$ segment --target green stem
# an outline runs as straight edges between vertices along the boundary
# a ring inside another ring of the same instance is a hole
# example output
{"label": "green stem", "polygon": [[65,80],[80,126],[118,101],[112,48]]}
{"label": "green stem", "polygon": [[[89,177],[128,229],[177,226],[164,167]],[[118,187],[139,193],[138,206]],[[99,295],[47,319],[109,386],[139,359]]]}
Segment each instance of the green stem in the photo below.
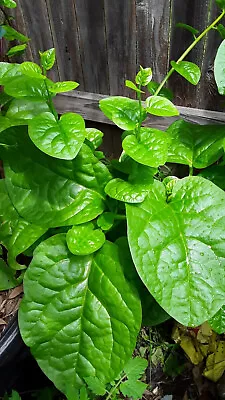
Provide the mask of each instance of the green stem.
{"label": "green stem", "polygon": [[[225,15],[225,11],[224,9],[217,19],[200,34],[185,51],[177,61],[177,63],[178,63],[184,60],[185,58],[189,53],[196,45],[210,30],[214,28],[223,17]],[[172,68],[171,68],[165,77],[156,91],[154,95],[155,96],[157,96],[174,71],[176,69]]]}
{"label": "green stem", "polygon": [[124,374],[116,384],[110,391],[107,397],[106,396],[106,400],[109,400],[113,394],[119,386],[124,379],[126,378],[126,374]]}
{"label": "green stem", "polygon": [[115,215],[114,219],[115,217],[115,220],[126,220],[126,216],[124,215],[116,214],[118,215]]}
{"label": "green stem", "polygon": [[[54,104],[52,100],[51,94],[50,94],[46,80],[44,80],[45,86],[47,93],[47,102],[51,112],[54,116],[56,120],[57,122],[58,120],[58,114],[55,108]],[[47,72],[45,68],[43,67],[42,66],[43,74],[46,78],[47,76]]]}
{"label": "green stem", "polygon": [[[141,93],[139,92],[137,92],[138,101],[139,105],[139,121],[137,129],[137,138],[139,141],[140,137],[140,132],[142,121],[141,119],[142,115],[142,108]],[[141,86],[140,83],[138,87],[139,89],[140,90],[141,90]]]}
{"label": "green stem", "polygon": [[193,176],[193,166],[189,166],[189,176]]}

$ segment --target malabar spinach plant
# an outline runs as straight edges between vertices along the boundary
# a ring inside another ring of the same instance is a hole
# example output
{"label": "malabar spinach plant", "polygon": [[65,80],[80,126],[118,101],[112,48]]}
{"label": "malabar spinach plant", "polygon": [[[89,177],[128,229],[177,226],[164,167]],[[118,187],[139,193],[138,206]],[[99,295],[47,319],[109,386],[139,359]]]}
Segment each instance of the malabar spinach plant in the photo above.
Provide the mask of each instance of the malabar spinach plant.
{"label": "malabar spinach plant", "polygon": [[[7,101],[2,103],[0,121],[0,156],[4,164],[4,179],[0,180],[1,201],[0,206],[0,242],[8,252],[7,263],[0,259],[1,290],[15,286],[24,278],[24,296],[19,313],[19,324],[22,336],[43,371],[68,398],[79,391],[79,398],[87,398],[87,388],[97,382],[106,391],[124,370],[132,354],[141,323],[153,325],[172,317],[186,326],[198,326],[208,319],[215,330],[224,332],[225,276],[225,240],[224,148],[225,130],[223,125],[205,126],[191,124],[179,119],[165,132],[142,125],[148,115],[167,116],[178,116],[179,112],[172,102],[171,93],[163,87],[173,72],[179,73],[192,84],[197,84],[200,78],[199,66],[184,60],[193,47],[212,29],[218,27],[225,13],[225,1],[219,0],[222,11],[218,18],[200,34],[195,32],[193,42],[177,62],[171,61],[171,69],[161,84],[153,82],[151,69],[141,67],[134,82],[126,81],[126,85],[137,92],[137,100],[121,97],[112,97],[101,100],[100,107],[104,114],[123,130],[122,141],[123,151],[119,160],[108,161],[98,149],[102,141],[103,133],[96,129],[86,129],[84,119],[76,113],[67,113],[59,117],[55,109],[53,99],[57,93],[75,89],[79,85],[75,82],[52,82],[47,75],[56,60],[54,48],[40,54],[40,65],[30,62],[19,64],[0,63],[0,79]],[[219,91],[223,96],[225,89],[225,42],[221,43],[215,62],[215,75]],[[182,179],[163,173],[162,167],[166,162],[188,165],[190,174]],[[33,259],[25,273],[26,265],[18,257],[21,253]],[[142,103],[142,92],[147,89],[151,95]],[[127,396],[131,395],[129,388],[125,388]]]}

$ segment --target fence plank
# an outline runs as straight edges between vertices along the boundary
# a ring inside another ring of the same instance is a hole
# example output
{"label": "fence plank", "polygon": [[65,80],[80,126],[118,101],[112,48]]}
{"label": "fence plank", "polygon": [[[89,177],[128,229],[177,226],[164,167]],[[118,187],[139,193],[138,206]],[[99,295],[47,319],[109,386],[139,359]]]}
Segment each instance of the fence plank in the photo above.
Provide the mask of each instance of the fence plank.
{"label": "fence plank", "polygon": [[106,31],[108,55],[109,74],[110,92],[111,95],[132,95],[131,91],[125,87],[125,79],[133,80],[136,73],[136,15],[135,0],[118,0],[114,1],[110,0],[105,0],[105,15]]}

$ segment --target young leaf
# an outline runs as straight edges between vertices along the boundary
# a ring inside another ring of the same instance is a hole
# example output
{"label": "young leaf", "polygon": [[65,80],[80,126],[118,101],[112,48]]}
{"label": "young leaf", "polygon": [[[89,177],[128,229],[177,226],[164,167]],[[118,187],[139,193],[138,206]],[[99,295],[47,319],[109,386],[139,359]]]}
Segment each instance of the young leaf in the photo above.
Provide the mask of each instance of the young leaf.
{"label": "young leaf", "polygon": [[19,284],[14,276],[14,272],[16,271],[12,271],[8,265],[0,258],[0,290],[7,290],[15,287]]}
{"label": "young leaf", "polygon": [[209,320],[209,323],[213,330],[219,334],[223,334],[225,331],[225,305],[223,305],[219,311]]}
{"label": "young leaf", "polygon": [[150,292],[161,306],[174,318],[185,326],[197,326],[209,319],[217,312],[224,303],[225,265],[225,236],[224,232],[225,214],[225,193],[211,182],[199,177],[187,177],[176,182],[168,204],[164,184],[155,180],[153,189],[142,203],[138,205],[126,205],[128,225],[128,238],[132,256],[139,275]]}
{"label": "young leaf", "polygon": [[[99,251],[93,255],[82,257],[72,255],[68,250],[64,234],[59,234],[48,239],[36,248],[33,260],[25,274],[24,281],[24,295],[19,312],[19,321],[20,331],[25,342],[30,348],[33,355],[44,372],[54,383],[58,389],[65,393],[65,386],[68,381],[76,388],[81,387],[85,377],[96,376],[105,385],[115,379],[130,357],[135,346],[137,334],[140,328],[141,309],[139,300],[129,283],[125,280],[118,255],[118,250],[116,245],[107,241]],[[58,345],[63,342],[63,346]]]}
{"label": "young leaf", "polygon": [[148,385],[140,381],[128,380],[120,384],[120,390],[124,396],[128,396],[126,397],[131,398],[134,400],[137,400],[142,398],[143,394],[146,389]]}
{"label": "young leaf", "polygon": [[141,203],[145,198],[150,188],[140,183],[133,183],[127,182],[119,178],[116,178],[109,181],[105,188],[105,191],[107,195],[117,200],[130,203]]}
{"label": "young leaf", "polygon": [[27,44],[20,44],[22,45],[18,45],[10,48],[7,53],[6,53],[8,57],[11,57],[15,55],[19,55],[23,53],[26,50]]}
{"label": "young leaf", "polygon": [[171,61],[171,65],[175,70],[177,72],[193,85],[197,85],[199,81],[201,76],[201,72],[199,67],[195,64],[191,62],[186,61],[182,61],[178,63]]}
{"label": "young leaf", "polygon": [[124,368],[124,372],[125,372],[129,380],[137,380],[144,374],[146,367],[147,369],[148,364],[147,360],[140,357],[133,357],[135,358],[131,358],[125,366]]}
{"label": "young leaf", "polygon": [[167,117],[179,115],[179,112],[172,102],[166,98],[165,98],[161,96],[151,96],[146,99],[146,111],[151,114],[154,115],[158,116]]}
{"label": "young leaf", "polygon": [[86,128],[86,139],[88,139],[93,145],[94,149],[98,148],[101,145],[102,141],[103,134],[100,130],[93,128]]}
{"label": "young leaf", "polygon": [[55,57],[56,57],[55,53],[55,49],[53,48],[50,49],[44,52],[39,52],[42,66],[45,71],[50,70],[53,66],[55,62]]}
{"label": "young leaf", "polygon": [[168,156],[167,161],[193,166],[196,168],[204,168],[212,164],[218,160],[223,153],[224,141],[225,134],[224,133],[224,127],[221,125],[199,125],[186,122],[181,120],[175,122],[166,130],[171,140],[168,151]]}
{"label": "young leaf", "polygon": [[177,22],[176,27],[181,28],[182,28],[189,31],[190,32],[191,32],[194,37],[199,34],[199,30],[198,30],[191,26],[187,24],[183,23],[178,23]]}
{"label": "young leaf", "polygon": [[99,396],[103,396],[106,392],[105,384],[104,384],[95,376],[91,376],[89,377],[85,377],[84,379],[88,386],[88,387],[95,395]]}
{"label": "young leaf", "polygon": [[2,29],[3,28],[5,32],[4,34],[4,38],[9,41],[17,40],[23,43],[27,43],[30,39],[13,28],[11,26],[7,25],[2,25]]}
{"label": "young leaf", "polygon": [[137,101],[125,97],[117,96],[113,97],[100,100],[100,108],[102,112],[120,128],[126,130],[134,130],[140,119],[140,114],[139,105]]}
{"label": "young leaf", "polygon": [[56,121],[54,115],[48,111],[35,117],[30,121],[28,130],[30,138],[39,149],[50,156],[62,159],[72,160],[78,153],[85,139],[85,124],[83,119],[80,115],[73,113],[67,113],[62,115],[59,121]]}
{"label": "young leaf", "polygon": [[214,74],[216,83],[218,88],[219,94],[224,95],[225,95],[225,40],[223,40],[218,49],[217,52],[214,65]]}
{"label": "young leaf", "polygon": [[217,5],[223,10],[225,10],[225,0],[216,0]]}
{"label": "young leaf", "polygon": [[143,86],[147,86],[152,79],[152,69],[150,68],[144,68],[140,67],[140,69],[136,76],[135,80],[137,84]]}
{"label": "young leaf", "polygon": [[67,81],[63,82],[56,82],[52,84],[48,85],[48,88],[50,92],[54,94],[67,92],[76,89],[79,85],[79,83],[72,81]]}
{"label": "young leaf", "polygon": [[90,222],[82,225],[74,226],[67,232],[66,239],[69,250],[75,255],[79,255],[82,256],[91,254],[95,252],[100,249],[103,245],[105,241],[105,236],[101,229],[94,229],[94,225]]}
{"label": "young leaf", "polygon": [[132,81],[128,80],[126,80],[125,83],[126,87],[130,88],[138,93],[145,93],[139,89]]}
{"label": "young leaf", "polygon": [[46,78],[43,74],[42,76],[42,71],[40,67],[40,66],[35,63],[31,62],[23,62],[20,67],[21,72],[25,75],[32,78],[42,79],[46,79]]}
{"label": "young leaf", "polygon": [[140,128],[140,139],[139,141],[135,135],[130,135],[125,138],[122,143],[122,146],[126,154],[136,161],[142,164],[152,167],[157,167],[164,164],[167,160],[168,144],[168,136],[162,131],[152,128]]}
{"label": "young leaf", "polygon": [[33,119],[35,116],[45,112],[49,112],[50,111],[48,106],[47,103],[42,100],[40,100],[33,98],[31,98],[27,97],[29,98],[24,98],[16,99],[12,100],[7,111],[6,116],[8,118],[13,121],[14,120],[21,121],[25,123],[23,124],[27,124],[29,120]]}
{"label": "young leaf", "polygon": [[[172,101],[173,97],[173,94],[171,90],[167,88],[163,87],[158,94],[158,96],[164,97]],[[160,84],[156,82],[152,81],[147,85],[148,90],[150,94],[155,95],[157,89],[159,88]]]}

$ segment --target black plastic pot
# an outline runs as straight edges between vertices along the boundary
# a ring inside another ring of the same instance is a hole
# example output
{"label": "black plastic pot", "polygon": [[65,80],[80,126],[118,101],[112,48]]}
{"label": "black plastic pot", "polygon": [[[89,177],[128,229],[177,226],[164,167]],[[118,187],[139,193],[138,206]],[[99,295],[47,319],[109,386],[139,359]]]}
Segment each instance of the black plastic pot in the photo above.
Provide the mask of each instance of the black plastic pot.
{"label": "black plastic pot", "polygon": [[42,372],[28,349],[23,342],[19,332],[17,317],[17,315],[10,323],[4,332],[0,340],[0,396],[3,396],[5,392],[11,392],[11,390],[16,390],[20,393],[28,393],[49,385],[49,381]]}

